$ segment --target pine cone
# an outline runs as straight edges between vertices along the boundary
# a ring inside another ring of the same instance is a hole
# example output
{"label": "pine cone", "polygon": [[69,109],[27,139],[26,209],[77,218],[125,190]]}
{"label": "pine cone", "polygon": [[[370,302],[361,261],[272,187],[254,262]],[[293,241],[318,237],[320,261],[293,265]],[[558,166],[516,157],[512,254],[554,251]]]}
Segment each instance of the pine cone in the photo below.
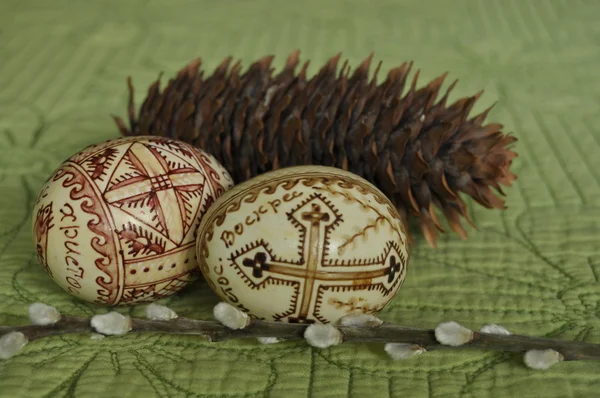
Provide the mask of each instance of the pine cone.
{"label": "pine cone", "polygon": [[464,239],[467,235],[461,223],[461,216],[473,227],[464,202],[458,195],[462,192],[487,208],[505,208],[501,185],[509,186],[517,177],[508,170],[516,154],[507,148],[517,139],[500,131],[501,124],[482,125],[491,108],[469,119],[468,115],[481,93],[445,105],[456,80],[440,99],[436,100],[446,74],[417,89],[418,70],[404,94],[412,62],[390,70],[384,82],[376,83],[379,65],[370,81],[369,74],[372,54],[351,74],[346,60],[338,74],[339,54],[328,61],[313,78],[306,77],[308,62],[295,74],[300,54],[296,51],[290,55],[283,70],[277,75],[273,74],[271,55],[254,62],[244,74],[239,62],[230,67],[231,57],[224,60],[211,75],[205,78],[199,58],[188,64],[160,91],[160,77],[151,85],[137,116],[134,109],[134,88],[129,77],[129,128],[120,117],[113,116],[123,135],[162,135],[188,142],[213,154],[227,169],[237,183],[276,168],[304,164],[318,164],[338,167],[358,174],[375,184],[394,202],[405,222],[409,223],[409,216],[416,216],[428,242],[435,247],[437,231],[444,232],[435,207],[443,212],[451,228]]}

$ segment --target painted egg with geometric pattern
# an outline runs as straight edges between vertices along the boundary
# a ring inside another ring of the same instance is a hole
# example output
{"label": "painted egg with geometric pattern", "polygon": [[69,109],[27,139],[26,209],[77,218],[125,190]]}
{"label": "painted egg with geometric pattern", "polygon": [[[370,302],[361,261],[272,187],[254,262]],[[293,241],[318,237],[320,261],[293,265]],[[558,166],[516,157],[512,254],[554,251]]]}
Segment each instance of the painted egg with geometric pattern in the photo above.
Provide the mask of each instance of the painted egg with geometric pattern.
{"label": "painted egg with geometric pattern", "polygon": [[87,147],[62,163],[43,185],[32,214],[33,238],[38,259],[46,273],[63,289],[82,300],[102,305],[127,305],[153,301],[176,293],[200,276],[195,255],[195,238],[200,221],[212,203],[233,185],[230,175],[213,156],[177,140],[153,136],[139,136],[113,139]]}
{"label": "painted egg with geometric pattern", "polygon": [[295,323],[335,323],[343,316],[355,313],[376,314],[393,300],[405,280],[409,254],[405,226],[392,202],[378,189],[360,176],[337,168],[313,165],[288,167],[262,174],[237,185],[218,198],[202,219],[197,236],[197,257],[203,276],[213,291],[224,301],[233,305],[257,319]]}

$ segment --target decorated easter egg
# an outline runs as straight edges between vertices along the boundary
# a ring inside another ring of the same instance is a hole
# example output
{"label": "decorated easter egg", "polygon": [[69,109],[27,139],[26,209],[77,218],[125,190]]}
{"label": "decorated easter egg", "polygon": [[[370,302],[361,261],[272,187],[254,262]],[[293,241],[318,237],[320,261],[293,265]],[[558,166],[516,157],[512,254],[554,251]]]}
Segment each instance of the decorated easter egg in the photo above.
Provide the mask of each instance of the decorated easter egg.
{"label": "decorated easter egg", "polygon": [[183,142],[159,137],[139,136],[127,138],[118,138],[87,147],[61,164],[43,185],[33,211],[33,238],[38,258],[44,270],[63,289],[82,300],[103,305],[122,305],[153,301],[176,293],[200,276],[195,255],[195,239],[198,225],[213,201],[233,185],[231,177],[214,157]]}
{"label": "decorated easter egg", "polygon": [[405,279],[409,254],[405,226],[392,202],[377,188],[361,177],[337,168],[320,166],[295,166],[268,172],[241,183],[219,197],[204,216],[198,230],[197,255],[201,271],[212,290],[223,300],[237,307],[257,319],[295,323],[335,323],[343,316],[357,313],[376,314],[394,299]]}

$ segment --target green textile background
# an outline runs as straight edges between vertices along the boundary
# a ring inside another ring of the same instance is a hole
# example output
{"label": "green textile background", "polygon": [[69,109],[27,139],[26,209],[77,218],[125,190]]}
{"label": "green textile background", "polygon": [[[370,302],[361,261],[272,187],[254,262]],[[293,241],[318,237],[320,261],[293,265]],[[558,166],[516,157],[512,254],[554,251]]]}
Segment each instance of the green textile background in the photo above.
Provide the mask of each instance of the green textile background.
{"label": "green textile background", "polygon": [[[497,102],[487,121],[501,123],[518,137],[518,157],[513,168],[520,178],[508,191],[507,211],[489,211],[468,202],[472,216],[478,227],[465,242],[453,233],[443,236],[437,249],[432,249],[420,238],[415,247],[407,280],[394,302],[380,315],[385,320],[416,327],[430,327],[452,319],[476,330],[485,323],[499,323],[516,333],[600,343],[600,109],[600,2],[591,0],[350,1],[128,0],[82,1],[0,0],[0,324],[27,324],[27,306],[37,300],[50,304],[66,314],[89,316],[109,310],[82,303],[62,291],[44,273],[35,258],[30,229],[30,210],[44,180],[61,161],[89,144],[119,135],[110,114],[126,115],[126,75],[133,75],[138,106],[149,84],[164,70],[163,82],[191,59],[200,56],[208,73],[228,54],[243,60],[244,65],[266,54],[274,54],[279,68],[289,53],[299,47],[302,60],[311,59],[311,73],[340,50],[354,68],[373,51],[375,62],[383,60],[383,71],[411,59],[421,71],[421,84],[448,70],[447,86],[453,79],[460,79],[451,99],[486,89],[475,112]],[[477,351],[439,351],[398,363],[387,358],[381,345],[349,344],[319,351],[299,341],[265,346],[252,341],[211,344],[198,338],[157,335],[132,335],[95,341],[84,335],[49,338],[29,344],[19,355],[0,363],[0,396],[5,397],[325,397],[549,397],[596,397],[600,388],[600,362],[565,362],[543,372],[526,369],[519,355]],[[210,320],[215,298],[201,283],[163,302],[184,316]],[[142,306],[121,311],[143,317]]]}

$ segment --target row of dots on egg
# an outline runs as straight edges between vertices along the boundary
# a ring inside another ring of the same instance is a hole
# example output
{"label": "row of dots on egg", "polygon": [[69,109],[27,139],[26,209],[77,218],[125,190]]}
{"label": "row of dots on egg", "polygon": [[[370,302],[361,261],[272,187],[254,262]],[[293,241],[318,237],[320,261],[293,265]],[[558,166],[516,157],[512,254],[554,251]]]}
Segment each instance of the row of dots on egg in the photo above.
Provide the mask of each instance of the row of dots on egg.
{"label": "row of dots on egg", "polygon": [[[137,273],[137,270],[135,269],[131,269],[129,273],[133,275]],[[142,271],[147,273],[148,272],[150,271],[150,268],[148,267],[144,267]],[[159,271],[163,270],[164,268],[163,264],[162,266],[161,264],[158,268]],[[171,269],[176,267],[176,263],[172,263],[170,267]],[[184,263],[188,263],[190,259],[186,259],[184,262]]]}

